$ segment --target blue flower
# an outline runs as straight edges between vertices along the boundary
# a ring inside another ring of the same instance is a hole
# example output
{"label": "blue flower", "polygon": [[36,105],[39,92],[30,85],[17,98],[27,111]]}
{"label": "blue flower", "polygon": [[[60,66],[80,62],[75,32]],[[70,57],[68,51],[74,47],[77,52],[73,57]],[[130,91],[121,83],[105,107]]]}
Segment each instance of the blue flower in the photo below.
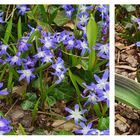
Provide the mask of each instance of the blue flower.
{"label": "blue flower", "polygon": [[135,44],[137,45],[135,46],[140,47],[140,41]]}
{"label": "blue flower", "polygon": [[0,23],[4,23],[3,18],[3,16],[4,12],[0,12]]}
{"label": "blue flower", "polygon": [[88,103],[92,104],[96,104],[99,100],[97,95],[93,92],[92,92],[87,96],[85,97],[82,95],[83,98],[88,98],[88,99],[84,104],[85,107]]}
{"label": "blue flower", "polygon": [[90,134],[95,135],[109,135],[109,129],[101,131],[97,129],[94,129],[94,131],[91,131]]}
{"label": "blue flower", "polygon": [[83,25],[87,25],[89,18],[89,14],[87,13],[83,13],[85,14],[80,13],[78,17],[79,21],[78,24]]}
{"label": "blue flower", "polygon": [[90,51],[90,47],[89,49],[88,44],[86,40],[84,38],[83,42],[82,40],[77,40],[77,46],[76,47],[81,50],[82,50],[81,53],[81,55],[85,55],[83,54],[88,50],[89,53]]}
{"label": "blue flower", "polygon": [[0,44],[0,55],[7,54],[7,51],[8,45]]}
{"label": "blue flower", "polygon": [[104,91],[103,89],[99,94],[98,94],[100,102],[101,101],[105,101],[107,104],[109,108],[110,100],[109,99],[109,95],[110,89],[109,88],[109,84],[105,85]]}
{"label": "blue flower", "polygon": [[87,10],[89,10],[93,8],[93,6],[87,6],[83,4],[81,5],[79,5],[79,12],[82,13],[87,13]]}
{"label": "blue flower", "polygon": [[29,46],[33,46],[32,45],[27,43],[27,42],[29,38],[30,37],[22,37],[22,38],[17,45],[18,49],[18,50],[22,52],[27,51]]}
{"label": "blue flower", "polygon": [[11,124],[9,123],[11,122],[6,119],[0,116],[0,135],[2,135],[8,133],[12,130],[12,127],[8,125]]}
{"label": "blue flower", "polygon": [[56,40],[57,39],[53,38],[53,35],[52,37],[50,33],[42,32],[42,37],[43,35],[44,39],[40,39],[41,43],[43,43],[43,48],[44,50],[54,48],[56,47]]}
{"label": "blue flower", "polygon": [[26,12],[30,10],[31,9],[26,7],[28,6],[24,5],[19,5],[16,7],[19,11],[18,10],[18,14],[21,14],[23,16],[25,13]]}
{"label": "blue flower", "polygon": [[65,9],[66,13],[67,17],[68,16],[71,20],[74,9],[72,6],[73,5],[65,4],[67,5],[63,5],[62,8]]}
{"label": "blue flower", "polygon": [[108,69],[106,70],[105,71],[102,77],[103,78],[99,78],[95,73],[94,77],[97,83],[96,86],[96,91],[105,89],[106,85],[110,83],[108,82],[109,74],[109,70]]}
{"label": "blue flower", "polygon": [[80,121],[80,125],[82,129],[76,130],[75,133],[77,134],[90,135],[91,133],[90,132],[95,130],[90,127],[92,127],[92,123],[89,123],[86,127],[85,123],[81,122]]}
{"label": "blue flower", "polygon": [[27,69],[29,67],[34,67],[35,64],[37,60],[33,59],[32,60],[29,56],[25,59],[23,59],[24,65]]}
{"label": "blue flower", "polygon": [[46,54],[41,60],[42,63],[46,63],[53,62],[52,59],[54,57],[52,53],[48,50],[47,52],[46,50]]}
{"label": "blue flower", "polygon": [[58,77],[58,80],[54,83],[58,84],[64,79],[64,75],[66,72],[67,71],[65,67],[64,66],[64,60],[63,62],[62,58],[58,57],[58,59],[56,63],[52,65],[52,67],[55,71],[55,72],[51,74],[54,75]]}
{"label": "blue flower", "polygon": [[73,49],[76,44],[75,39],[76,38],[72,35],[73,36],[67,36],[66,40],[63,41],[64,44],[67,45],[67,49],[69,50]]}
{"label": "blue flower", "polygon": [[76,125],[78,125],[79,120],[81,120],[85,122],[88,120],[81,115],[83,114],[88,111],[86,110],[88,109],[86,109],[79,111],[79,106],[77,103],[75,106],[75,110],[74,111],[70,109],[67,107],[64,109],[72,115],[67,116],[66,119],[69,120],[73,118],[75,122]]}
{"label": "blue flower", "polygon": [[109,10],[109,6],[108,6],[104,4],[102,5],[98,5],[97,11],[98,9],[101,13],[102,20],[106,19],[109,15],[108,16]]}
{"label": "blue flower", "polygon": [[102,44],[98,43],[97,42],[96,47],[93,47],[94,49],[99,51],[97,54],[98,57],[100,57],[108,59],[109,55],[109,43],[105,44]]}
{"label": "blue flower", "polygon": [[19,79],[19,81],[20,81],[25,78],[26,78],[27,82],[30,83],[30,80],[36,77],[34,76],[36,75],[32,74],[33,69],[26,69],[24,70],[18,70],[17,72],[21,74],[22,74]]}
{"label": "blue flower", "polygon": [[85,83],[82,84],[87,88],[82,92],[85,93],[88,91],[92,91],[91,92],[95,91],[96,87],[97,86],[93,83],[92,83],[89,85],[88,85]]}
{"label": "blue flower", "polygon": [[[6,90],[0,90],[0,96],[1,95],[8,95],[10,93]],[[3,83],[0,83],[0,89],[3,87]]]}
{"label": "blue flower", "polygon": [[41,48],[38,48],[38,53],[35,55],[33,56],[37,59],[44,58],[46,56],[46,52],[41,50]]}
{"label": "blue flower", "polygon": [[9,56],[6,60],[11,63],[9,64],[12,66],[16,64],[16,65],[20,66],[22,61],[20,58],[21,53],[19,51],[15,56],[11,57],[13,56]]}

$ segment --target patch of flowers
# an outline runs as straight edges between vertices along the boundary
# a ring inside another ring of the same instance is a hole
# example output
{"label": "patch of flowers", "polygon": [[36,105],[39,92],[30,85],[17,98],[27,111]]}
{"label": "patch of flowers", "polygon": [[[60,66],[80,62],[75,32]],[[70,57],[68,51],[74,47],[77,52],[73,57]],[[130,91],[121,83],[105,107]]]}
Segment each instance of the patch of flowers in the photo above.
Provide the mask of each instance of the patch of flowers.
{"label": "patch of flowers", "polygon": [[[13,88],[17,86],[27,85],[25,92],[20,94],[26,95],[27,92],[34,92],[38,98],[37,103],[33,105],[36,108],[28,108],[31,109],[42,109],[43,111],[44,104],[48,104],[49,108],[53,107],[58,101],[63,100],[67,106],[64,110],[66,119],[75,123],[80,128],[71,133],[73,134],[92,135],[109,135],[109,6],[107,5],[31,5],[13,5],[9,7],[11,11],[11,14],[0,9],[0,30],[4,29],[0,38],[1,41],[0,46],[0,91],[1,102],[5,102],[6,99],[10,98],[14,99]],[[12,128],[8,126],[9,122],[4,118],[0,118],[0,133],[3,134],[10,132]],[[60,93],[60,88],[63,84],[63,88]],[[8,5],[4,7],[7,9]],[[64,90],[68,89],[68,91]]]}

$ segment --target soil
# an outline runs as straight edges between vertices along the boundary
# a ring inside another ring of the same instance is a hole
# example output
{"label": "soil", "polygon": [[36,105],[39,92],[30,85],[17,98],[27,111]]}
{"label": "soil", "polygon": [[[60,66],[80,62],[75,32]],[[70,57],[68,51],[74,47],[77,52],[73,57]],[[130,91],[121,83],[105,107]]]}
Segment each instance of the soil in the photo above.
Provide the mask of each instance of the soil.
{"label": "soil", "polygon": [[[136,79],[137,72],[139,68],[140,62],[140,52],[135,45],[136,44],[130,44],[125,40],[116,34],[115,37],[115,72],[122,75],[134,80],[137,82],[137,77]],[[115,134],[118,135],[140,135],[140,110],[135,110],[129,106],[126,105],[119,102],[116,102],[115,105]],[[118,28],[118,30],[116,29],[116,32],[120,32]],[[117,28],[118,25],[116,25],[116,28]]]}

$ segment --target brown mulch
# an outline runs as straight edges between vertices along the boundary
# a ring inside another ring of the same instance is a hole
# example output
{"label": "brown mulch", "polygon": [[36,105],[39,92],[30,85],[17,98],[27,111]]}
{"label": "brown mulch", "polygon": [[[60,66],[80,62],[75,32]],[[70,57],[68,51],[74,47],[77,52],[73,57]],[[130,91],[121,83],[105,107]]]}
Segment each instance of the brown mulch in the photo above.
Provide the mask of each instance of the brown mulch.
{"label": "brown mulch", "polygon": [[[115,36],[115,72],[122,75],[127,77],[136,81],[136,77],[137,71],[139,67],[140,61],[140,53],[135,44],[128,44],[128,42],[122,38],[116,35]],[[126,105],[119,102],[116,102],[115,105],[115,134],[118,135],[140,135],[140,110],[135,110],[129,106]],[[116,31],[120,32],[120,31],[116,29]]]}

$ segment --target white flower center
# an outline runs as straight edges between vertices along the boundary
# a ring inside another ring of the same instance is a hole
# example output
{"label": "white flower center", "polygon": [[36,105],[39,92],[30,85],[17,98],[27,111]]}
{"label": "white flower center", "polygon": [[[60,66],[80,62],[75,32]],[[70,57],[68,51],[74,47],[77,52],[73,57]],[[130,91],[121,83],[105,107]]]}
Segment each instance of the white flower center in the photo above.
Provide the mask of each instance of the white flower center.
{"label": "white flower center", "polygon": [[109,50],[107,45],[102,45],[101,47],[101,51],[105,53],[108,53]]}
{"label": "white flower center", "polygon": [[80,17],[80,22],[83,23],[87,22],[88,18],[86,15],[82,15],[81,19]]}
{"label": "white flower center", "polygon": [[69,40],[68,43],[69,45],[73,45],[74,43],[74,41],[73,40]]}
{"label": "white flower center", "polygon": [[82,132],[85,136],[90,130],[90,128],[86,127],[82,130]]}
{"label": "white flower center", "polygon": [[0,122],[0,127],[4,127],[5,125],[5,123],[1,121]]}
{"label": "white flower center", "polygon": [[82,48],[88,49],[86,48],[88,48],[86,43],[84,42],[81,43]]}
{"label": "white flower center", "polygon": [[42,51],[38,53],[39,58],[46,56],[44,55],[46,54]]}
{"label": "white flower center", "polygon": [[81,117],[81,112],[77,111],[73,111],[71,114],[73,115],[73,118],[78,119]]}
{"label": "white flower center", "polygon": [[22,6],[20,7],[22,11],[26,11],[26,7],[24,6]]}
{"label": "white flower center", "polygon": [[45,40],[45,47],[49,49],[50,47],[51,49],[51,43],[46,37]]}
{"label": "white flower center", "polygon": [[11,59],[13,62],[17,62],[18,61],[18,57],[16,56],[15,56]]}
{"label": "white flower center", "polygon": [[97,84],[97,86],[99,89],[103,89],[107,83],[107,81],[103,79],[101,79],[99,84]]}
{"label": "white flower center", "polygon": [[80,10],[82,13],[85,12],[87,7],[85,5],[81,5],[80,8]]}
{"label": "white flower center", "polygon": [[6,50],[7,48],[7,46],[5,45],[1,45],[1,50]]}
{"label": "white flower center", "polygon": [[30,76],[31,75],[31,71],[29,70],[24,70],[24,74],[27,76]]}
{"label": "white flower center", "polygon": [[103,93],[105,98],[109,99],[109,91],[107,91]]}

